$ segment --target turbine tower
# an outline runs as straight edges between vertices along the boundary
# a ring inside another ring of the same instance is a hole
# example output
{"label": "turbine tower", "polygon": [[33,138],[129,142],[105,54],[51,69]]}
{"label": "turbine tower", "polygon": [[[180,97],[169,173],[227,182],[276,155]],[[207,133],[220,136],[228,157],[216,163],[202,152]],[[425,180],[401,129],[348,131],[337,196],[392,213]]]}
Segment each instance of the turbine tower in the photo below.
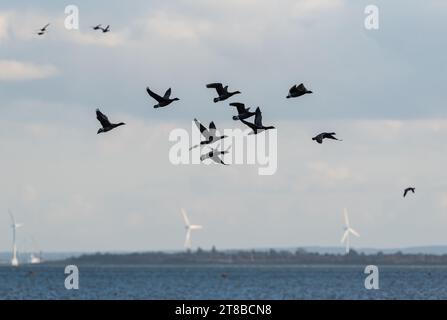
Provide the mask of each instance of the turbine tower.
{"label": "turbine tower", "polygon": [[15,219],[11,211],[9,209],[9,216],[10,214],[12,224],[11,225],[13,233],[13,247],[11,264],[12,266],[16,267],[20,264],[19,263],[17,255],[16,234],[16,230],[24,225],[16,223]]}
{"label": "turbine tower", "polygon": [[203,228],[203,226],[199,225],[192,225],[189,220],[185,210],[182,208],[181,210],[184,220],[186,232],[185,244],[184,245],[186,249],[191,249],[191,236],[192,230],[198,230]]}
{"label": "turbine tower", "polygon": [[352,228],[351,228],[349,220],[347,208],[344,209],[344,213],[345,225],[344,232],[343,236],[341,240],[341,243],[345,243],[346,241],[346,253],[349,254],[350,250],[350,236],[351,234],[357,237],[360,237],[359,233],[358,233]]}

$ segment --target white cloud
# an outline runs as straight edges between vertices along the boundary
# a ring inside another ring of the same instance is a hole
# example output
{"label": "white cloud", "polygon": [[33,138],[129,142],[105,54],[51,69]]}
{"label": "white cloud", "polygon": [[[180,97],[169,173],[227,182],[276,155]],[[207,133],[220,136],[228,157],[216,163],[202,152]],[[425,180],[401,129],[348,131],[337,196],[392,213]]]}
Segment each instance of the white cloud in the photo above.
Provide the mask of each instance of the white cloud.
{"label": "white cloud", "polygon": [[[79,30],[67,30],[64,26],[64,21],[65,17],[62,13],[59,15],[48,15],[41,12],[27,11],[23,12],[11,11],[0,13],[0,44],[13,40],[17,40],[18,42],[38,40],[46,40],[77,44],[78,45],[91,45],[109,47],[114,47],[125,44],[128,40],[128,35],[130,31],[128,29],[114,30],[112,26],[112,32],[105,34],[101,32],[96,32],[90,29],[86,32]],[[37,30],[50,21],[51,22],[47,33],[43,38],[37,35]],[[87,26],[82,27],[87,28]]]}
{"label": "white cloud", "polygon": [[151,17],[145,21],[147,21],[145,29],[146,34],[155,33],[169,41],[181,39],[181,40],[198,41],[201,37],[212,34],[212,25],[210,21],[204,20],[201,18],[187,17],[174,13],[168,13],[163,11],[159,11],[151,15]]}
{"label": "white cloud", "polygon": [[0,45],[2,42],[3,41],[8,39],[9,32],[8,27],[8,15],[4,13],[2,14],[0,14]]}
{"label": "white cloud", "polygon": [[126,44],[128,40],[125,32],[117,32],[115,31],[110,33],[104,34],[100,32],[94,32],[86,33],[76,30],[72,30],[74,31],[70,31],[70,35],[66,35],[65,40],[70,40],[77,44],[83,45],[87,45],[92,46],[90,45],[109,47],[115,47]]}
{"label": "white cloud", "polygon": [[313,163],[308,164],[309,168],[314,171],[329,184],[333,184],[351,178],[351,173],[349,169],[345,167],[338,167],[329,165],[327,162],[322,161],[318,161]]}
{"label": "white cloud", "polygon": [[0,81],[15,81],[34,80],[43,79],[55,76],[59,73],[58,69],[52,65],[39,65],[32,63],[16,61],[17,60],[0,60]]}

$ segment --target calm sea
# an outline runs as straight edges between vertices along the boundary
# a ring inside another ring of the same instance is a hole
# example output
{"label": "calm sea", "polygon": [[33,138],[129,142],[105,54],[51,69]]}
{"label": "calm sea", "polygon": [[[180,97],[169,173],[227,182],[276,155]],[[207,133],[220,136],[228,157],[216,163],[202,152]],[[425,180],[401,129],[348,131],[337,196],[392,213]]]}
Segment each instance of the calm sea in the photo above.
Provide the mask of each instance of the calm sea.
{"label": "calm sea", "polygon": [[42,266],[24,266],[16,269],[9,267],[0,267],[0,299],[184,299],[188,300],[201,299],[371,299],[447,299],[447,267],[380,267],[380,289],[371,291],[364,289],[365,274],[362,267],[318,266],[147,266],[115,266],[100,267],[84,266],[80,267],[79,291],[69,291],[64,288],[65,275],[63,267]]}

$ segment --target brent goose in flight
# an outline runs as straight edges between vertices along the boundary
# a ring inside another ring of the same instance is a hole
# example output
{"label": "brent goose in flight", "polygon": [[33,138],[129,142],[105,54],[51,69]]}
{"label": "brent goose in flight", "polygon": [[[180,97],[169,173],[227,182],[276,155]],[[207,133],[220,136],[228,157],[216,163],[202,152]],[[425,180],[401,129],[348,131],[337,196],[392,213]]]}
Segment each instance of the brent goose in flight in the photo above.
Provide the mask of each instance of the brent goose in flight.
{"label": "brent goose in flight", "polygon": [[264,126],[262,123],[262,114],[260,109],[259,106],[256,110],[255,120],[254,123],[250,123],[246,121],[241,119],[240,121],[252,129],[254,131],[253,132],[249,134],[255,134],[255,135],[264,131],[272,129],[276,129],[275,128],[274,126]]}
{"label": "brent goose in flight", "polygon": [[97,30],[102,30],[102,24],[98,24],[100,25],[93,26],[92,29],[96,31]]}
{"label": "brent goose in flight", "polygon": [[108,26],[105,28],[100,27],[99,29],[101,29],[103,33],[107,33],[110,32],[110,25],[106,25]]}
{"label": "brent goose in flight", "polygon": [[322,133],[311,139],[321,144],[322,144],[324,139],[330,139],[339,141],[343,141],[335,137],[336,133],[332,132],[333,133]]}
{"label": "brent goose in flight", "polygon": [[165,107],[171,104],[172,102],[180,100],[177,98],[172,99],[170,98],[171,94],[171,88],[168,89],[163,97],[160,96],[149,89],[149,87],[146,88],[146,89],[149,95],[159,103],[153,107],[156,108],[158,108]]}
{"label": "brent goose in flight", "polygon": [[415,194],[415,189],[414,187],[410,187],[405,189],[403,197],[405,198],[409,192],[413,192],[411,193]]}
{"label": "brent goose in flight", "polygon": [[243,120],[251,117],[255,115],[257,113],[253,112],[249,112],[250,108],[246,108],[244,104],[242,103],[231,103],[230,106],[236,107],[238,112],[238,116],[233,116],[233,120],[237,121],[238,120]]}
{"label": "brent goose in flight", "polygon": [[44,28],[39,29],[38,33],[36,34],[40,36],[41,36],[45,34],[47,32],[47,28],[51,25],[50,24],[49,22],[48,24],[43,27]]}
{"label": "brent goose in flight", "polygon": [[230,98],[234,95],[242,93],[240,91],[230,92],[228,90],[228,86],[223,87],[222,83],[211,83],[206,86],[207,88],[211,88],[216,90],[218,95],[218,97],[213,99],[216,104],[217,102],[226,100]]}
{"label": "brent goose in flight", "polygon": [[[216,133],[217,130],[215,125],[214,122],[211,122],[208,129],[203,125],[196,119],[193,120],[200,131],[202,135],[206,140],[202,141],[199,145],[209,145],[214,143],[220,140],[227,138],[228,137],[224,135],[222,136],[217,136]],[[194,146],[189,149],[191,150],[200,146],[198,145]]]}
{"label": "brent goose in flight", "polygon": [[120,126],[124,125],[126,124],[122,122],[117,124],[112,124],[109,120],[106,115],[105,115],[98,109],[96,109],[96,113],[98,121],[101,123],[102,126],[103,127],[98,130],[97,134],[104,133],[112,130]]}
{"label": "brent goose in flight", "polygon": [[229,149],[228,149],[224,151],[220,151],[216,149],[212,149],[210,152],[205,154],[200,157],[201,161],[203,161],[207,159],[211,159],[212,160],[217,164],[228,165],[223,162],[223,160],[218,156],[222,155],[227,154]]}
{"label": "brent goose in flight", "polygon": [[312,94],[313,92],[306,89],[304,85],[304,84],[301,83],[299,86],[295,85],[289,90],[289,94],[287,97],[288,99],[293,98],[299,97],[306,94]]}

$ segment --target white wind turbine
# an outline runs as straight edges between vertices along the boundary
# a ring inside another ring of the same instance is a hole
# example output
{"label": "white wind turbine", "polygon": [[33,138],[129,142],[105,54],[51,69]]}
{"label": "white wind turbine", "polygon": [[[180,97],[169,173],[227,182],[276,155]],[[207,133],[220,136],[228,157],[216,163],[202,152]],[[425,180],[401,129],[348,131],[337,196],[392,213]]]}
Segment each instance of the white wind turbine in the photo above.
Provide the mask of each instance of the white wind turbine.
{"label": "white wind turbine", "polygon": [[350,251],[350,236],[351,234],[357,237],[360,237],[359,233],[358,233],[352,228],[351,228],[349,220],[348,213],[347,209],[345,207],[344,212],[345,226],[344,231],[345,229],[343,236],[341,240],[341,243],[345,243],[346,241],[346,253],[348,254]]}
{"label": "white wind turbine", "polygon": [[13,249],[12,256],[11,265],[15,267],[19,265],[19,263],[17,255],[16,234],[16,230],[24,225],[16,223],[15,219],[11,211],[9,209],[9,216],[10,214],[12,224],[11,225],[13,232]]}
{"label": "white wind turbine", "polygon": [[185,210],[182,207],[181,211],[184,219],[186,232],[185,245],[184,243],[185,248],[190,249],[191,249],[191,234],[192,230],[198,230],[203,228],[203,226],[199,225],[193,225],[190,223]]}

